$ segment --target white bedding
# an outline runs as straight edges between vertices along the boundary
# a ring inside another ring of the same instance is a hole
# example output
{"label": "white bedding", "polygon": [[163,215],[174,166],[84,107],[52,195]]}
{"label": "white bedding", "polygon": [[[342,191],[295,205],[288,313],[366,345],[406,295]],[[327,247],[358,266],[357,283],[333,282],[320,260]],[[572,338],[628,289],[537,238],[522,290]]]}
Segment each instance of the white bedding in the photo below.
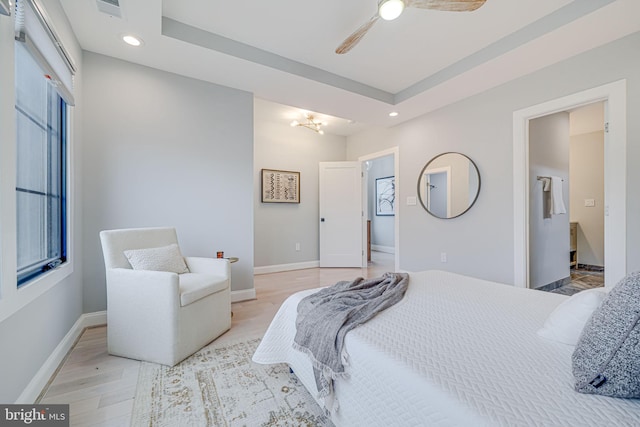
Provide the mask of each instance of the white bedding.
{"label": "white bedding", "polygon": [[[640,400],[628,400],[581,394],[574,392],[570,358],[574,347],[540,338],[536,333],[552,310],[567,297],[560,295],[518,288],[440,271],[410,273],[410,284],[404,299],[372,320],[347,334],[345,342],[349,363],[346,368],[349,378],[335,381],[335,395],[340,408],[331,416],[337,426],[482,426],[640,426]],[[296,293],[285,301],[272,322],[253,358],[256,363],[288,363],[305,386],[315,396],[316,389],[311,364],[305,355],[291,348],[295,332],[296,307],[299,301],[314,290]]]}

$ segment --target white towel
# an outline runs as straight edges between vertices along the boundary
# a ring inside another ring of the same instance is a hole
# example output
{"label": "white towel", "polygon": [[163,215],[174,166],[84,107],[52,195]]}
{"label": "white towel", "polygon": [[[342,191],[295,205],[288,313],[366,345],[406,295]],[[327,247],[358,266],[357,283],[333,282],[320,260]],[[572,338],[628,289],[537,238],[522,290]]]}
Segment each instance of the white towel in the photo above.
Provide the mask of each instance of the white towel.
{"label": "white towel", "polygon": [[550,214],[555,215],[562,214],[566,214],[566,210],[565,205],[563,199],[562,182],[562,178],[555,176],[551,176],[551,193]]}

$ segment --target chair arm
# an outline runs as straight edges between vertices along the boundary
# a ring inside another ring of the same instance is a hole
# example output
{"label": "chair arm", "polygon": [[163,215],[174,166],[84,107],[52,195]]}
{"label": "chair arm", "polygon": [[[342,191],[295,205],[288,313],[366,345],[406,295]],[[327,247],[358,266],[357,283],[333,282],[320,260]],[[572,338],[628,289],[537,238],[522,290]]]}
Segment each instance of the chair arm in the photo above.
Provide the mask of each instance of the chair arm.
{"label": "chair arm", "polygon": [[176,273],[113,268],[106,271],[107,283],[107,344],[109,353],[141,360],[148,360],[171,365],[176,363],[174,351],[180,344],[180,329],[182,309],[180,304],[179,279]]}
{"label": "chair arm", "polygon": [[114,268],[112,269],[107,269],[106,275],[107,279],[107,292],[108,302],[129,305],[153,305],[159,310],[172,310],[180,306],[179,280],[177,273],[155,271],[139,270],[134,270],[122,268]]}
{"label": "chair arm", "polygon": [[190,257],[185,257],[185,261],[191,273],[210,274],[230,278],[230,264],[228,259],[220,258]]}

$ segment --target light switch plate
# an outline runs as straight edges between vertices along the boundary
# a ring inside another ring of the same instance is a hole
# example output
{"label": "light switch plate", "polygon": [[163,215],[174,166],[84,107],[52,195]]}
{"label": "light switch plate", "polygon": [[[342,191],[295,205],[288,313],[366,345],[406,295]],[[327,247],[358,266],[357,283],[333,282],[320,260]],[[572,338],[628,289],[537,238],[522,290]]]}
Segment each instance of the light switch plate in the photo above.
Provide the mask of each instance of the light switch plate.
{"label": "light switch plate", "polygon": [[417,201],[416,196],[410,196],[408,197],[407,198],[407,205],[412,206],[417,204]]}
{"label": "light switch plate", "polygon": [[594,207],[595,205],[595,200],[593,199],[585,199],[584,202],[584,206],[587,207]]}

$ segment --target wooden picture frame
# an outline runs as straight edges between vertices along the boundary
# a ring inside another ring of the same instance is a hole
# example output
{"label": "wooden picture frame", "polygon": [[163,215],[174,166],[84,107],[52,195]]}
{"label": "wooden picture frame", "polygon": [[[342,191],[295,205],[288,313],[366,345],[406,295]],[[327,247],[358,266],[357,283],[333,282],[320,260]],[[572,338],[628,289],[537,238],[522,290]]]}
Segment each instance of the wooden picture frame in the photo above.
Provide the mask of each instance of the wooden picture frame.
{"label": "wooden picture frame", "polygon": [[261,169],[261,203],[300,203],[300,172],[268,169]]}
{"label": "wooden picture frame", "polygon": [[376,216],[394,216],[395,212],[395,176],[388,176],[390,177],[377,178],[376,181]]}

